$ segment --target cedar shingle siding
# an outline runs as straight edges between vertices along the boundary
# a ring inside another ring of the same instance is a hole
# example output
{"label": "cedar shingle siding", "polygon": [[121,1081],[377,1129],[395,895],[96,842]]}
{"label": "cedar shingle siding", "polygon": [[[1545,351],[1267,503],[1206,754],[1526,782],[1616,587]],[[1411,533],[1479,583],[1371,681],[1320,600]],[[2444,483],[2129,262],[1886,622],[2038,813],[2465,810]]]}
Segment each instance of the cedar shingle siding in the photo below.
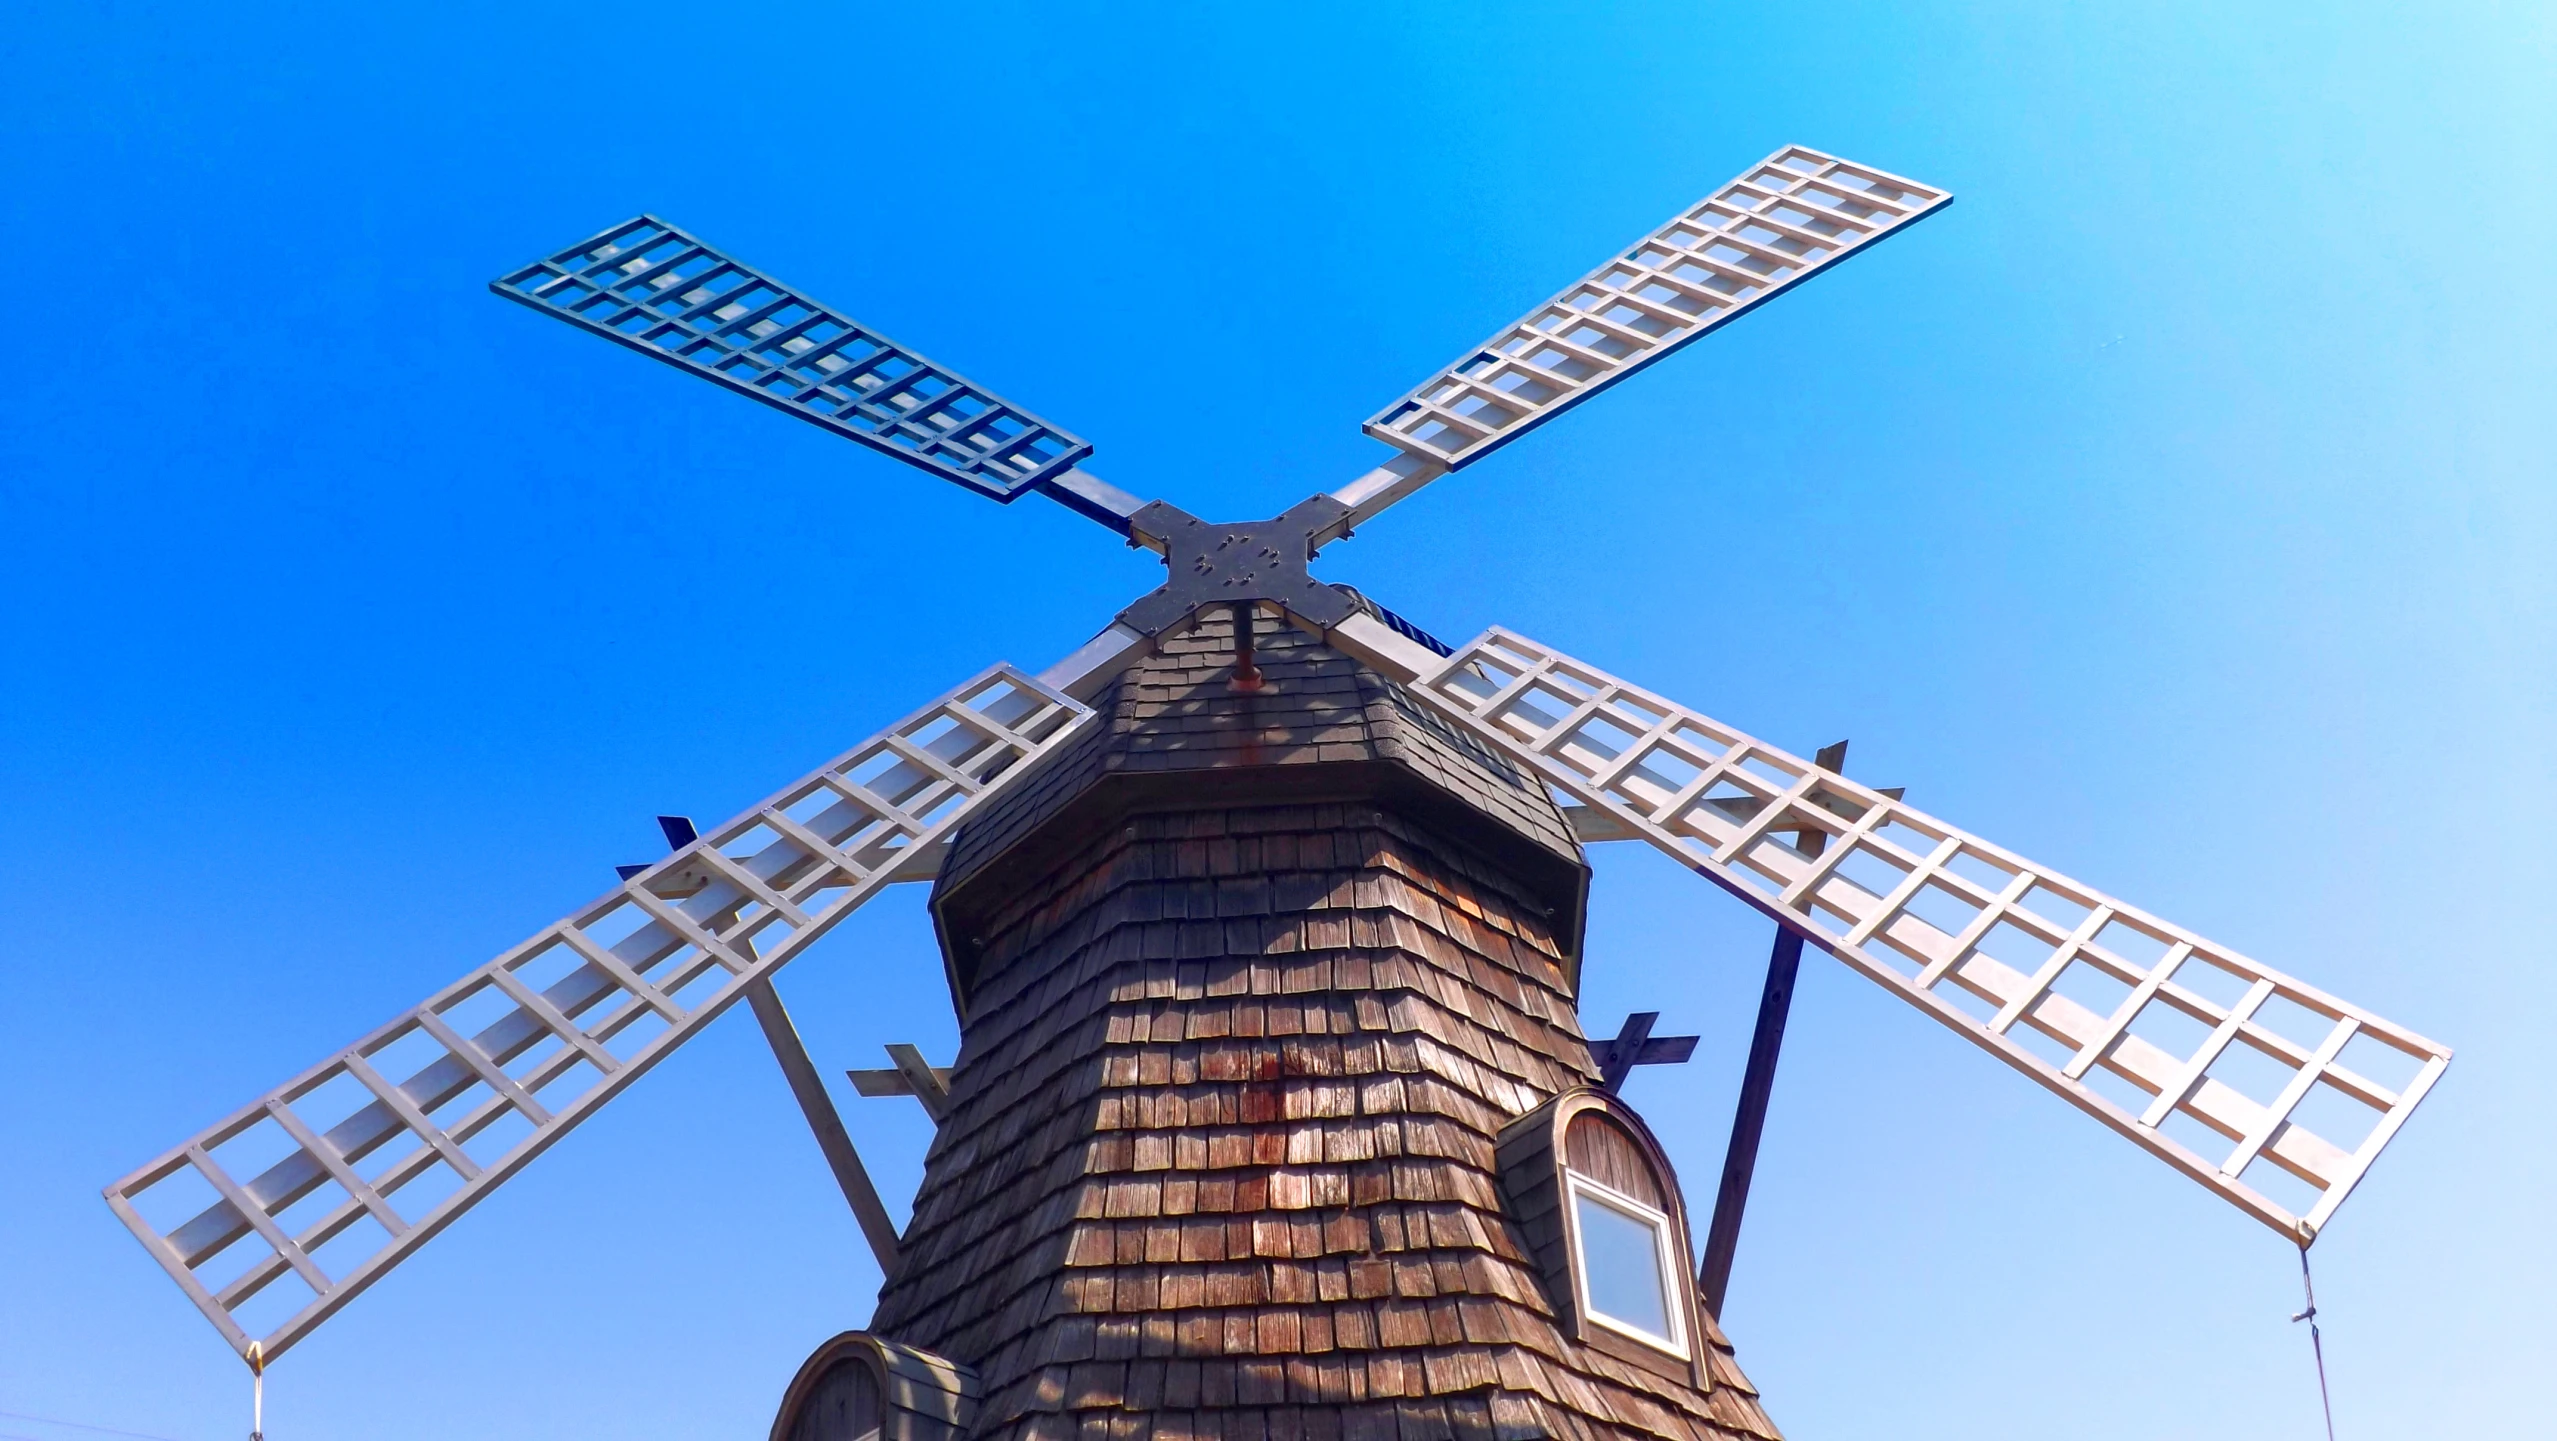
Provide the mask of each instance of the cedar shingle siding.
{"label": "cedar shingle siding", "polygon": [[1127,1441],[1198,1436],[1227,1441],[1487,1441],[1491,1438],[1775,1437],[1721,1335],[1699,1317],[1714,1386],[1707,1393],[1566,1339],[1502,1205],[1493,1144],[1510,1120],[1596,1075],[1572,1008],[1583,866],[1561,818],[1540,788],[1433,722],[1391,684],[1295,632],[1264,621],[1261,662],[1273,689],[1247,698],[1225,688],[1232,632],[1214,623],[1172,640],[1101,699],[1106,724],[959,837],[934,900],[965,1022],[948,1115],[931,1150],[899,1273],[884,1290],[872,1330],[971,1367],[981,1388],[975,1436]]}

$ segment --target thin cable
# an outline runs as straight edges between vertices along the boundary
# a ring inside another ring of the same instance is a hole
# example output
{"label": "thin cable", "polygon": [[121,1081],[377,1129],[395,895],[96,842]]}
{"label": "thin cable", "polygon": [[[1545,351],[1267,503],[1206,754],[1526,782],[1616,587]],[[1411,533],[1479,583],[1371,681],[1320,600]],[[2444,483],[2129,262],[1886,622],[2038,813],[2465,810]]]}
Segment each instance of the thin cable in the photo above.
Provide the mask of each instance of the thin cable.
{"label": "thin cable", "polygon": [[[248,1346],[248,1441],[266,1441],[266,1347],[253,1341]],[[2327,1441],[2335,1441],[2335,1436],[2327,1436]],[[2301,1252],[2301,1257],[2306,1257],[2306,1252]]]}
{"label": "thin cable", "polygon": [[2305,1309],[2291,1318],[2294,1324],[2304,1320],[2309,1323],[2328,1441],[2334,1441],[2335,1436],[2331,1402],[2322,1351],[2322,1340],[2316,1320],[2317,1312],[2309,1264],[2308,1244],[2302,1240],[2299,1250],[2302,1267]]}

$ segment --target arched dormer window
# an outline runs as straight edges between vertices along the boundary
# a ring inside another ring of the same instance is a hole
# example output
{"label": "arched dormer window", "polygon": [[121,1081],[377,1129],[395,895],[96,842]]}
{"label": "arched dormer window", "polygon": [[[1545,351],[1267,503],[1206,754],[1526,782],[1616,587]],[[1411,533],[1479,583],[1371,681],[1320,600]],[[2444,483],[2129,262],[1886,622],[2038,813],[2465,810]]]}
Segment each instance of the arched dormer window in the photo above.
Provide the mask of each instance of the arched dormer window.
{"label": "arched dormer window", "polygon": [[863,1332],[844,1332],[816,1348],[791,1382],[769,1434],[770,1441],[958,1441],[972,1428],[979,1391],[972,1371],[931,1353]]}
{"label": "arched dormer window", "polygon": [[1689,1326],[1681,1318],[1683,1259],[1669,1202],[1642,1148],[1615,1119],[1592,1109],[1575,1114],[1565,1128],[1565,1172],[1578,1299],[1590,1318],[1683,1358],[1690,1354]]}
{"label": "arched dormer window", "polygon": [[1584,1343],[1700,1387],[1707,1385],[1698,1345],[1699,1331],[1685,1211],[1674,1173],[1645,1126],[1621,1100],[1600,1090],[1582,1089],[1565,1093],[1505,1127],[1498,1151],[1506,1202],[1544,1276],[1548,1296],[1570,1333]]}

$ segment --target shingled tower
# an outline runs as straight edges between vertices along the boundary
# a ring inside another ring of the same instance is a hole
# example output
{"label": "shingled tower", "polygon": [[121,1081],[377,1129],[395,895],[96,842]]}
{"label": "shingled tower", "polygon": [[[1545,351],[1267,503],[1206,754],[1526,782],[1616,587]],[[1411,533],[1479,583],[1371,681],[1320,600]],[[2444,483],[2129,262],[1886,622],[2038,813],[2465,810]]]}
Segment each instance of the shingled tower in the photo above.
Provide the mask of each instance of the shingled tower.
{"label": "shingled tower", "polygon": [[[1677,1184],[1638,1120],[1603,1092],[1573,1009],[1587,868],[1545,791],[1391,683],[1271,615],[1256,626],[1260,688],[1238,689],[1234,621],[1213,613],[1120,676],[1097,704],[1105,720],[963,829],[933,897],[963,1035],[948,1103],[904,1245],[870,1330],[821,1349],[793,1387],[775,1435],[814,1441],[884,1423],[890,1435],[1065,1438],[1733,1438],[1777,1435],[1693,1291]],[[1555,1178],[1568,1168],[1671,1219],[1668,1346],[1587,1317]]]}

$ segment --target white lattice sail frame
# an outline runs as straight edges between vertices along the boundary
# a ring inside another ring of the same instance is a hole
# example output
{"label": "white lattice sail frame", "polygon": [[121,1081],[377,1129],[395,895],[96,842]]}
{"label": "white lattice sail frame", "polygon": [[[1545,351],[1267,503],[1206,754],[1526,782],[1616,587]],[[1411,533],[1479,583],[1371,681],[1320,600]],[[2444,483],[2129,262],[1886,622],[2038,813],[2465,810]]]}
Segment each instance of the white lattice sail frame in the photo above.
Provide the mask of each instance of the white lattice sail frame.
{"label": "white lattice sail frame", "polygon": [[[2449,1064],[2451,1049],[1857,783],[1514,633],[1495,628],[1442,660],[1362,620],[1351,648],[1408,676],[1429,700],[1532,765],[1555,787],[1706,876],[2293,1240],[2310,1243]],[[2304,1182],[2316,1199],[2297,1212],[2268,1196],[2248,1177],[2261,1164]],[[2317,1133],[2301,1112],[2322,1091],[2363,1128],[2342,1141]],[[2345,1063],[2355,1046],[2408,1073],[2388,1086]],[[1816,857],[1799,840],[1809,831],[1827,838]]]}
{"label": "white lattice sail frame", "polygon": [[[1072,697],[1008,666],[992,668],[462,978],[422,1004],[106,1189],[108,1203],[237,1351],[271,1361],[887,885],[929,876],[950,829],[1004,783],[1074,734],[1092,713]],[[200,1179],[217,1199],[165,1230],[143,1216],[144,1197],[181,1176]],[[298,1284],[310,1293],[306,1303],[261,1308],[282,1318],[259,1336],[238,1315],[272,1288]],[[271,1127],[263,1160],[246,1176],[225,1163],[225,1149]]]}
{"label": "white lattice sail frame", "polygon": [[1951,203],[1950,192],[1798,145],[1774,153],[1436,374],[1364,424],[1366,434],[1454,471],[1783,291]]}

